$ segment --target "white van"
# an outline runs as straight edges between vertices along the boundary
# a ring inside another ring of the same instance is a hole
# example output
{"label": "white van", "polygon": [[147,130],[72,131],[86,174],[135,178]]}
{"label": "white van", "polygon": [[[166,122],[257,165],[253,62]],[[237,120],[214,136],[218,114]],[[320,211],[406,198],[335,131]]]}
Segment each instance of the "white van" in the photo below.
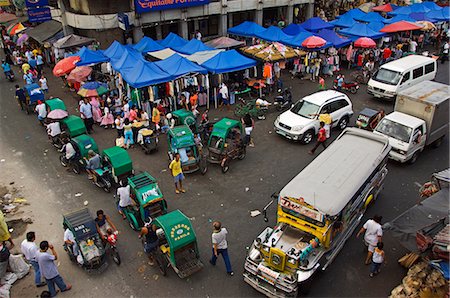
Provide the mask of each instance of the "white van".
{"label": "white van", "polygon": [[378,98],[395,99],[397,93],[416,84],[426,80],[432,80],[435,78],[437,70],[437,64],[435,59],[420,55],[410,55],[382,65],[369,81],[367,91],[370,94]]}

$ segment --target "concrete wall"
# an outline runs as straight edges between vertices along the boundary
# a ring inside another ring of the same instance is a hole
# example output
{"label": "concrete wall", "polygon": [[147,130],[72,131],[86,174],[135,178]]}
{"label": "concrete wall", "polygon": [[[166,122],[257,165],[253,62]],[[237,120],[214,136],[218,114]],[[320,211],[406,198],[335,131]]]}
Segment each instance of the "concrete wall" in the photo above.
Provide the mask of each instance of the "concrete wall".
{"label": "concrete wall", "polygon": [[108,48],[113,41],[116,40],[123,44],[125,43],[124,36],[124,31],[119,28],[114,28],[116,29],[98,30],[90,30],[76,29],[75,32],[76,34],[88,37],[94,38],[98,41],[100,42],[100,49],[104,49]]}
{"label": "concrete wall", "polygon": [[96,15],[111,14],[121,12],[127,12],[131,10],[130,4],[130,0],[64,0],[67,10],[74,13]]}

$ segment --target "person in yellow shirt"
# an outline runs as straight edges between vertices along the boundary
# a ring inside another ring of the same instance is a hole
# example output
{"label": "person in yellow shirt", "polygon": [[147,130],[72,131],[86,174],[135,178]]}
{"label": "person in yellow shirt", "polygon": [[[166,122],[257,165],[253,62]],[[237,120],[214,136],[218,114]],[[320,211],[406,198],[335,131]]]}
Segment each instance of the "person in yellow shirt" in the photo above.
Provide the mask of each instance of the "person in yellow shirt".
{"label": "person in yellow shirt", "polygon": [[[169,169],[170,169],[174,178],[174,180],[176,191],[175,189],[176,194],[179,194],[180,192],[184,193],[186,192],[183,188],[182,184],[182,180],[184,180],[184,176],[182,170],[181,162],[179,153],[176,153],[175,158],[169,165]],[[179,183],[179,188],[178,186]]]}
{"label": "person in yellow shirt", "polygon": [[324,126],[326,133],[326,138],[328,139],[330,136],[331,125],[332,121],[332,117],[328,112],[327,110],[322,110],[322,113],[318,114],[309,114],[309,116],[318,116],[319,123],[323,121],[325,125]]}
{"label": "person in yellow shirt", "polygon": [[27,62],[26,62],[22,64],[22,70],[25,75],[31,67],[30,66]]}

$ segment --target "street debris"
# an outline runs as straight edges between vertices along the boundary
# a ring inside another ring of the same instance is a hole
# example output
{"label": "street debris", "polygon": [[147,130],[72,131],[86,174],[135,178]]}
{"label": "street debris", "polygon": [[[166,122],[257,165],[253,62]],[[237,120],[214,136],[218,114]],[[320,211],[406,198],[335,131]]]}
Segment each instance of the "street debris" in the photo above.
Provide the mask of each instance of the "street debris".
{"label": "street debris", "polygon": [[249,187],[245,187],[245,192],[247,192],[251,189]]}
{"label": "street debris", "polygon": [[89,202],[86,200],[85,202],[84,200],[84,204],[83,202],[84,206],[87,206]]}
{"label": "street debris", "polygon": [[76,192],[75,197],[81,197],[83,193],[77,193]]}
{"label": "street debris", "polygon": [[250,213],[251,217],[255,217],[261,214],[262,213],[258,210],[252,210],[254,211],[250,211]]}

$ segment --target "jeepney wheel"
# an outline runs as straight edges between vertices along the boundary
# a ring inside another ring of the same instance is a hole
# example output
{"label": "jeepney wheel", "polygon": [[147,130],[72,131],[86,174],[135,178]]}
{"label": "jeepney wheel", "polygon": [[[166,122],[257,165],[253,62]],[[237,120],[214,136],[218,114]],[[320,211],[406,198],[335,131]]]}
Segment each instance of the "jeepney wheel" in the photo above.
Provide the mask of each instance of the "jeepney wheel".
{"label": "jeepney wheel", "polygon": [[243,160],[245,158],[246,154],[246,148],[244,147],[241,151],[239,156],[238,157],[239,160]]}
{"label": "jeepney wheel", "polygon": [[67,167],[68,164],[67,163],[63,154],[61,155],[60,156],[60,162],[63,167]]}
{"label": "jeepney wheel", "polygon": [[157,264],[159,270],[162,275],[165,276],[167,275],[167,263],[165,257],[159,249],[159,248],[156,249],[159,250],[155,253],[154,254],[154,260]]}
{"label": "jeepney wheel", "polygon": [[312,281],[313,280],[309,279],[303,282],[298,284],[298,293],[302,294],[303,295],[307,295],[310,291],[312,283]]}

